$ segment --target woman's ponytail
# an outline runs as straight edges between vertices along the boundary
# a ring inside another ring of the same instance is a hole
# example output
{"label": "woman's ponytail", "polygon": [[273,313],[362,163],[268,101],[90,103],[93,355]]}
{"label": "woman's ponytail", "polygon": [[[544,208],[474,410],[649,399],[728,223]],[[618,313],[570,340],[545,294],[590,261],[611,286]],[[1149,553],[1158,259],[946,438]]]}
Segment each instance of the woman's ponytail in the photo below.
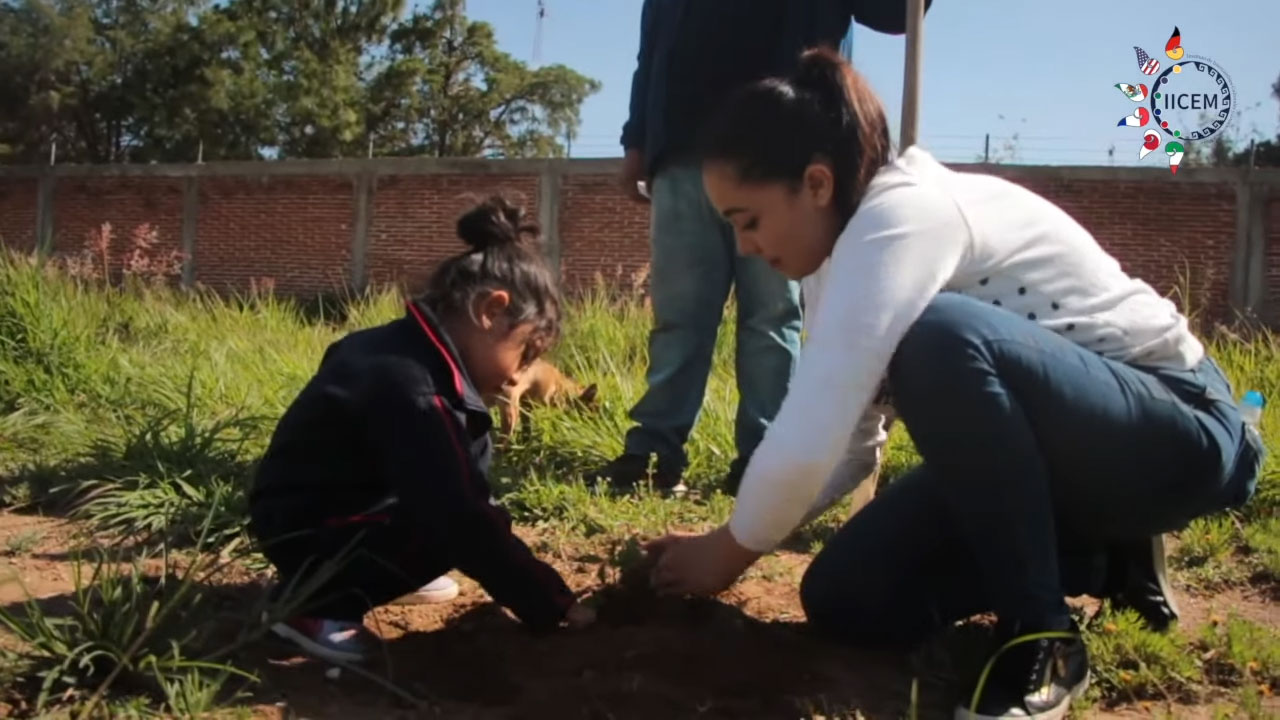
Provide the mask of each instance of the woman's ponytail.
{"label": "woman's ponytail", "polygon": [[800,182],[807,165],[820,158],[832,163],[842,220],[851,217],[865,189],[878,170],[892,159],[892,149],[883,107],[865,79],[835,52],[827,48],[813,48],[802,54],[796,71],[787,79],[765,79],[741,90],[713,116],[703,129],[700,146],[702,159],[730,163],[745,182]]}

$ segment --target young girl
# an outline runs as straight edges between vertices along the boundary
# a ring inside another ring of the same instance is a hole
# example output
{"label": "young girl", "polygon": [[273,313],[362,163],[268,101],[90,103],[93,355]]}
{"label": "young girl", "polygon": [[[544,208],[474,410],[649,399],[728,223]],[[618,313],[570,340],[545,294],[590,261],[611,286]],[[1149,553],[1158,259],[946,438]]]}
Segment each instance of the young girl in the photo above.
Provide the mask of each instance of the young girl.
{"label": "young girl", "polygon": [[303,592],[308,598],[297,616],[272,626],[276,633],[318,656],[347,662],[363,659],[373,638],[360,621],[369,609],[395,600],[455,568],[477,580],[492,597],[531,627],[545,630],[563,622],[582,626],[593,619],[553,568],[537,559],[511,531],[510,517],[493,500],[487,480],[492,419],[485,403],[552,344],[559,331],[559,302],[554,279],[532,242],[537,228],[524,223],[519,210],[495,198],[466,213],[457,223],[458,235],[471,249],[444,262],[435,272],[424,295],[408,303],[404,318],[351,334],[328,347],[318,371],[280,421],[258,471],[251,497],[251,527],[279,574],[282,595]]}
{"label": "young girl", "polygon": [[758,83],[737,96],[708,128],[703,179],[714,206],[735,226],[740,252],[760,256],[791,277],[804,279],[809,335],[786,399],[747,470],[728,525],[703,536],[668,536],[649,545],[659,557],[652,577],[667,592],[718,593],[795,528],[829,479],[885,373],[893,403],[924,461],[850,520],[813,561],[800,588],[807,617],[819,631],[859,643],[914,642],[976,612],[995,611],[1004,648],[993,656],[986,681],[964,696],[962,717],[1060,717],[1087,683],[1088,657],[1064,602],[1064,559],[1103,550],[1114,567],[1094,590],[1140,607],[1157,623],[1170,612],[1163,590],[1163,554],[1152,554],[1153,536],[1183,527],[1191,519],[1244,503],[1253,494],[1262,453],[1260,437],[1242,422],[1229,383],[1171,302],[1128,274],[1064,211],[1028,190],[996,177],[951,171],[914,146],[893,159],[883,109],[864,81],[832,52],[809,51],[795,77]]}

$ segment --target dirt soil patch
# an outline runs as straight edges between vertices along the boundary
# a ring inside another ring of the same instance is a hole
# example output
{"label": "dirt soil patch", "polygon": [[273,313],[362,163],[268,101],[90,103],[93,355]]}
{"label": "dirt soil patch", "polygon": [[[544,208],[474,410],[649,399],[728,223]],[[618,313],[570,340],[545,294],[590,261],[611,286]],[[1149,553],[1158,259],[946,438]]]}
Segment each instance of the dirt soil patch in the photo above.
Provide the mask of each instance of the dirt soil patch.
{"label": "dirt soil patch", "polygon": [[[911,655],[856,651],[808,634],[796,590],[808,556],[786,553],[770,558],[720,599],[701,601],[660,600],[648,594],[635,575],[604,587],[599,564],[593,560],[556,562],[572,587],[585,594],[599,593],[600,620],[593,628],[535,636],[497,607],[473,581],[456,574],[462,589],[459,599],[443,605],[385,607],[368,614],[366,624],[385,640],[383,656],[368,668],[428,704],[426,709],[413,709],[378,684],[346,671],[336,680],[326,677],[329,665],[304,658],[280,643],[265,639],[237,659],[263,679],[247,703],[258,718],[651,718],[793,718],[818,716],[900,718],[908,705],[913,678],[919,681],[922,717],[949,717],[955,697],[951,673],[937,658],[949,652],[954,639]],[[51,599],[72,590],[75,525],[66,521],[0,512],[0,603],[12,607],[26,596]],[[1185,625],[1196,626],[1229,611],[1274,627],[1280,626],[1280,606],[1250,589],[1234,589],[1210,598],[1180,592]],[[1176,717],[1213,717],[1212,707],[1143,706],[1091,712],[1088,717],[1144,717],[1160,710]],[[260,591],[262,576],[246,571],[234,574],[236,588],[227,587],[226,602],[233,607],[244,590]]]}

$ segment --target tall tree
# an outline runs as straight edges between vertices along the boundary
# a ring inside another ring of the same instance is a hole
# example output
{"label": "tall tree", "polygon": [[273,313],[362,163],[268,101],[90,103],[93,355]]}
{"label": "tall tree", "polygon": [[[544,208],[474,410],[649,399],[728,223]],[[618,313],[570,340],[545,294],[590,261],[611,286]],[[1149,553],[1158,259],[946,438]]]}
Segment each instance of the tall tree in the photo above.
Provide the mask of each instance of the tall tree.
{"label": "tall tree", "polygon": [[405,0],[232,0],[219,11],[231,27],[253,27],[261,61],[268,69],[272,94],[278,106],[275,144],[281,157],[333,157],[353,154],[362,150],[367,136],[364,107],[367,100],[364,70],[369,55],[386,40],[387,34],[402,12]]}
{"label": "tall tree", "polygon": [[560,139],[578,128],[581,102],[601,88],[599,83],[560,64],[533,69],[498,49],[491,25],[466,19],[462,0],[437,0],[429,10],[412,14],[391,30],[387,59],[381,63],[370,83],[367,124],[379,149],[398,154],[507,157],[562,156],[566,150]]}
{"label": "tall tree", "polygon": [[[1280,75],[1278,75],[1276,82],[1272,86],[1272,96],[1280,103]],[[1278,122],[1280,122],[1280,109],[1278,109]]]}
{"label": "tall tree", "polygon": [[277,144],[279,111],[270,72],[251,24],[232,22],[217,7],[201,13],[198,24],[188,25],[171,34],[166,41],[152,46],[137,82],[138,97],[150,100],[140,111],[135,134],[141,147],[134,153],[134,160],[192,161],[202,150],[205,157],[219,159],[259,159],[263,148]]}
{"label": "tall tree", "polygon": [[381,154],[548,156],[564,153],[558,138],[578,127],[580,105],[600,84],[562,66],[532,69],[498,50],[490,25],[468,21],[459,0],[443,0],[402,20],[403,0],[0,0],[0,161],[37,162],[45,158],[53,141],[62,161],[103,163],[194,160],[202,145],[206,159],[248,159],[269,153],[284,157],[331,157],[363,154],[371,138]]}
{"label": "tall tree", "polygon": [[99,163],[160,160],[193,160],[202,139],[215,157],[255,157],[261,144],[271,140],[268,121],[273,118],[261,73],[243,63],[254,54],[238,52],[239,30],[216,22],[196,24],[204,0],[25,0],[0,5],[0,143],[9,147],[9,158],[26,162],[42,159],[56,141],[59,159]]}

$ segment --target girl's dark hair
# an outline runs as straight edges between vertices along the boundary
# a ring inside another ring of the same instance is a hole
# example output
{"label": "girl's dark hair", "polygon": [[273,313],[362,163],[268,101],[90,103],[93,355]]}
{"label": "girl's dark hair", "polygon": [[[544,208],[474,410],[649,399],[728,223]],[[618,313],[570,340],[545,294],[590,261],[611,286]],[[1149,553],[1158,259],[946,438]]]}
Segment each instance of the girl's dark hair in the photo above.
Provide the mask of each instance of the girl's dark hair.
{"label": "girl's dark hair", "polygon": [[735,93],[705,124],[700,135],[699,154],[703,160],[729,163],[744,182],[785,182],[798,186],[808,165],[821,158],[833,164],[837,205],[844,222],[850,218],[876,172],[892,160],[892,149],[883,107],[868,83],[838,54],[825,46],[804,51],[795,74],[787,78],[770,78],[756,82]]}
{"label": "girl's dark hair", "polygon": [[523,209],[498,196],[493,196],[468,211],[457,220],[457,235],[470,249],[446,260],[434,271],[420,299],[439,315],[465,315],[475,320],[475,300],[481,293],[503,290],[509,293],[511,299],[507,314],[513,325],[528,322],[536,324],[530,339],[530,350],[536,355],[546,350],[558,338],[560,327],[560,298],[556,281],[541,251],[538,225],[525,219]]}

